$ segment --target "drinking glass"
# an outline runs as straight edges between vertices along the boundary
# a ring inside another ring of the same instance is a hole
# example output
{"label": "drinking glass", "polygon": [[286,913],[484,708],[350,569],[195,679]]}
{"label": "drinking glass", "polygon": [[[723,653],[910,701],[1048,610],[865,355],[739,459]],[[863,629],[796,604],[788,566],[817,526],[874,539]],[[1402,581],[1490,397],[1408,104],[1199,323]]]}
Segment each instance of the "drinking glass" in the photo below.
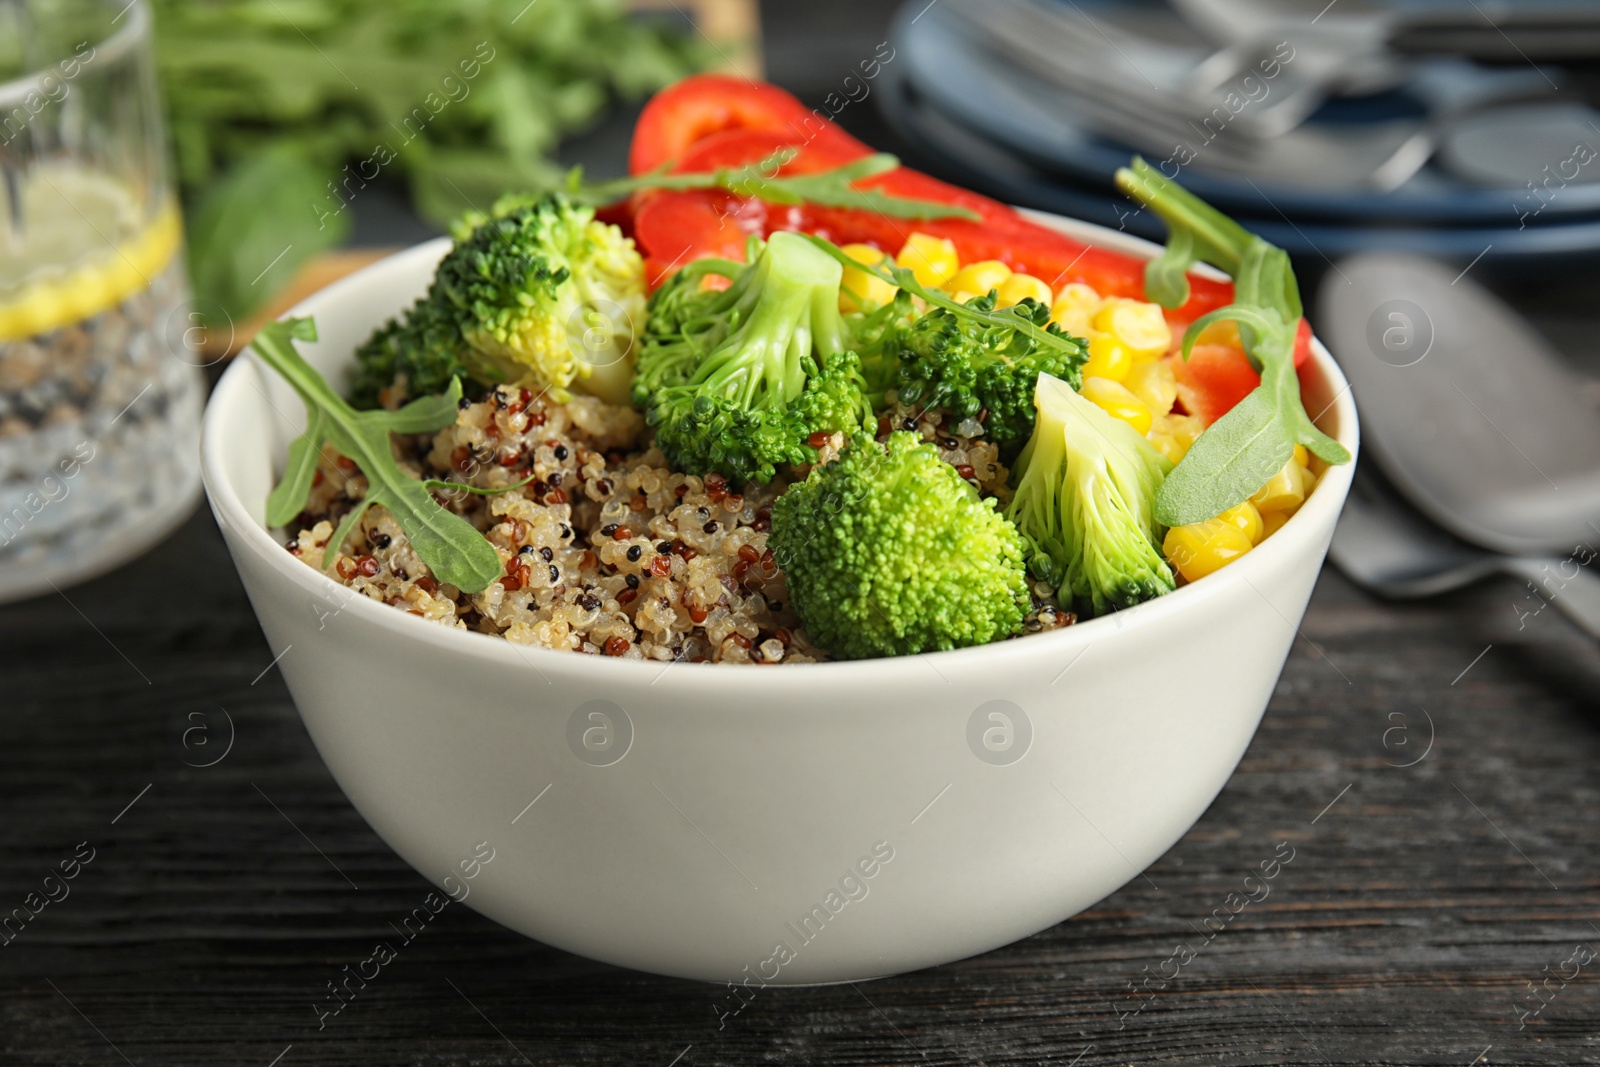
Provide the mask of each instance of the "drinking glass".
{"label": "drinking glass", "polygon": [[198,491],[198,424],[204,386],[183,269],[181,219],[167,168],[165,140],[151,47],[151,16],[142,0],[0,0],[0,469],[0,601],[48,591],[115,567],[148,549],[191,513]]}

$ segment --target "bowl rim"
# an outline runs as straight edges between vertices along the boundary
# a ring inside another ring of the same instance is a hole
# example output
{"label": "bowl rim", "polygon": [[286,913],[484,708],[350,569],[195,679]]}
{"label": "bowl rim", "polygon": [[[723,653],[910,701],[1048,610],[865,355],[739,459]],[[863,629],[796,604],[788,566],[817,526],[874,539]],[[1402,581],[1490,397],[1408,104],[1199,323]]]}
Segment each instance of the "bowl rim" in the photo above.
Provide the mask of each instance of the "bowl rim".
{"label": "bowl rim", "polygon": [[[648,684],[674,689],[687,683],[700,688],[717,676],[742,686],[742,676],[727,664],[633,659],[587,655],[514,643],[502,637],[436,625],[364,596],[349,597],[349,588],[295,558],[249,513],[227,475],[229,426],[238,424],[225,413],[250,397],[249,374],[269,374],[269,370],[247,348],[222,375],[207,402],[202,427],[202,472],[205,490],[219,521],[235,530],[240,543],[262,559],[273,572],[318,600],[345,599],[341,612],[404,640],[420,641],[464,658],[520,669],[532,668],[547,684],[556,676],[592,682],[598,676],[627,686],[653,675]],[[1349,490],[1359,446],[1359,425],[1350,386],[1327,347],[1314,336],[1310,358],[1334,395],[1318,419],[1331,413],[1337,421],[1337,438],[1352,454],[1351,463],[1329,467],[1301,508],[1272,536],[1230,566],[1134,607],[1057,629],[974,646],[902,656],[781,665],[784,677],[855,682],[870,674],[907,674],[931,667],[946,685],[945,670],[1000,667],[1041,658],[1066,662],[1063,675],[1098,638],[1157,625],[1175,613],[1191,612],[1243,583],[1276,608],[1254,579],[1288,554],[1319,552],[1317,529],[1331,529]],[[284,313],[283,318],[312,313],[309,303],[324,305],[413,259],[438,258],[450,239],[443,236],[394,253],[323,288]],[[1066,235],[1110,250],[1154,259],[1162,246],[1125,233],[1040,211],[1020,209],[1024,215]],[[1198,263],[1196,273],[1226,280],[1226,274]]]}

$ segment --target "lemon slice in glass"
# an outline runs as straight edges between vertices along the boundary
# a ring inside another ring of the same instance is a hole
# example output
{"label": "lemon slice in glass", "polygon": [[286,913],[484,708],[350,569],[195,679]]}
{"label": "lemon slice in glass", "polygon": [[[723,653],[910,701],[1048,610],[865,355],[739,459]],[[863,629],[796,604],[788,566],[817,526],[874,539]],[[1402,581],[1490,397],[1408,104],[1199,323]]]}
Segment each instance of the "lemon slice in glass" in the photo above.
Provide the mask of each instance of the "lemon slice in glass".
{"label": "lemon slice in glass", "polygon": [[0,342],[26,337],[81,321],[145,289],[172,260],[181,241],[181,223],[174,203],[166,202],[149,219],[132,190],[109,177],[82,167],[56,163],[40,163],[7,184],[0,207]]}

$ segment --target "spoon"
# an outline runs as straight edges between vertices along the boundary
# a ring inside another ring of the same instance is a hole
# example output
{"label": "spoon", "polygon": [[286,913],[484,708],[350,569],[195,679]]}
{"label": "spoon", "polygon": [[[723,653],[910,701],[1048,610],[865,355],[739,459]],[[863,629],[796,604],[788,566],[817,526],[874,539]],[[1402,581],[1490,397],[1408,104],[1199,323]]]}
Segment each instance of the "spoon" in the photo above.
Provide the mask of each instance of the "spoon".
{"label": "spoon", "polygon": [[1377,472],[1366,465],[1359,466],[1330,546],[1329,556],[1348,578],[1377,595],[1393,599],[1409,599],[1440,595],[1497,574],[1520,579],[1530,590],[1511,605],[1524,621],[1550,603],[1591,636],[1600,638],[1600,577],[1576,559],[1517,557],[1494,554],[1464,542],[1419,516]]}
{"label": "spoon", "polygon": [[1390,253],[1369,253],[1346,259],[1326,276],[1319,295],[1320,325],[1353,390],[1369,451],[1398,490],[1429,518],[1466,541],[1509,556],[1571,556],[1600,548],[1600,415],[1588,400],[1589,384],[1573,372],[1524,319],[1468,277],[1427,258]]}

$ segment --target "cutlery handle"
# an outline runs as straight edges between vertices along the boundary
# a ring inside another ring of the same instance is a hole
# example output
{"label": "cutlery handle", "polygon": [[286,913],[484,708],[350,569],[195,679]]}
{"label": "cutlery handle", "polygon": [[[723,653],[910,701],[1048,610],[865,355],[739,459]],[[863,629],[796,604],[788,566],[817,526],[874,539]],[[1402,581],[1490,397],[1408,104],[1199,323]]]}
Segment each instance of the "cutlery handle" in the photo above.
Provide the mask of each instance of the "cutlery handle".
{"label": "cutlery handle", "polygon": [[1503,568],[1506,573],[1525,579],[1538,599],[1557,608],[1589,636],[1600,639],[1600,576],[1585,566],[1579,566],[1575,574],[1570,576],[1561,570],[1573,560],[1525,558],[1507,558]]}

